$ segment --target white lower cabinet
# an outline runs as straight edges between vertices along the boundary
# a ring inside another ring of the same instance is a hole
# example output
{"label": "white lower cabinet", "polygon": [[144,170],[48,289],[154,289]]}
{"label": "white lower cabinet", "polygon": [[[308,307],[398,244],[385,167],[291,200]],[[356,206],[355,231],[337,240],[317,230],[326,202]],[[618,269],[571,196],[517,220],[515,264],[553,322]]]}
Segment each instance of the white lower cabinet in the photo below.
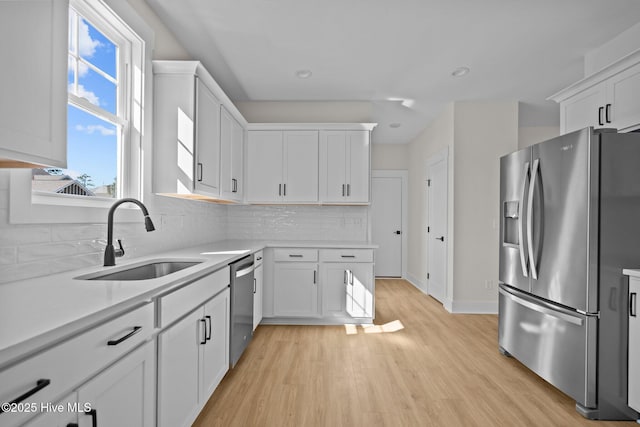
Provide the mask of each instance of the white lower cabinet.
{"label": "white lower cabinet", "polygon": [[[77,392],[73,392],[73,393],[49,407],[50,409],[26,424],[25,427],[68,427],[78,425],[78,412],[73,412],[69,411],[69,408],[73,408],[78,405]],[[40,410],[40,412],[45,412],[45,411]]]}
{"label": "white lower cabinet", "polygon": [[259,251],[254,256],[256,266],[254,272],[254,293],[253,316],[253,330],[255,330],[262,320],[263,314],[263,281],[264,276],[262,260],[263,260],[263,251]]}
{"label": "white lower cabinet", "polygon": [[168,328],[158,335],[158,426],[164,427],[190,426],[228,369],[229,363],[229,312],[230,292],[227,287],[215,297]]}
{"label": "white lower cabinet", "polygon": [[317,263],[296,262],[281,262],[275,264],[274,271],[274,315],[286,317],[315,317],[319,316],[318,301],[319,288],[318,283],[318,267]]}
{"label": "white lower cabinet", "polygon": [[118,427],[127,425],[145,427],[151,427],[155,425],[155,347],[154,342],[148,342],[110,367],[78,389],[78,408],[84,411],[79,417],[79,426],[96,427]]}
{"label": "white lower cabinet", "polygon": [[640,279],[631,277],[629,280],[629,332],[628,357],[628,405],[635,410],[640,412],[640,319],[638,316],[638,297],[640,294]]}
{"label": "white lower cabinet", "polygon": [[322,264],[323,317],[356,318],[372,318],[374,311],[374,291],[373,286],[374,282],[373,263],[349,263],[327,262]]}
{"label": "white lower cabinet", "polygon": [[276,248],[265,250],[264,315],[266,323],[296,323],[298,320],[303,323],[333,324],[346,322],[369,323],[373,320],[375,314],[374,295],[374,265],[373,249],[363,248]]}

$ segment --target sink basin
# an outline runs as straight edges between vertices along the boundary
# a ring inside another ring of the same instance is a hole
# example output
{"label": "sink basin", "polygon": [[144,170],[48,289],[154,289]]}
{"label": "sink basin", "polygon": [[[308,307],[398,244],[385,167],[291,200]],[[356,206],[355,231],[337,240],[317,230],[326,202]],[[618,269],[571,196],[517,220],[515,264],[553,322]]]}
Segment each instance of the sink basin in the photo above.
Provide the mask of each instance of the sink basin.
{"label": "sink basin", "polygon": [[155,260],[144,264],[117,271],[101,272],[78,277],[75,279],[88,280],[128,281],[146,280],[158,278],[180,271],[184,269],[201,263],[203,261],[181,260]]}

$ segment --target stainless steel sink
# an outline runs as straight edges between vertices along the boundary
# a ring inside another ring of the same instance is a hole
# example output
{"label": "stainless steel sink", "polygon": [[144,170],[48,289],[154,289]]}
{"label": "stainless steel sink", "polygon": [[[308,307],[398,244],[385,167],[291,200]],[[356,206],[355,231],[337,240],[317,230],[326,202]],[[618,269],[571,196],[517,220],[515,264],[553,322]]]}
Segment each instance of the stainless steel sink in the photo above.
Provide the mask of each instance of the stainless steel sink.
{"label": "stainless steel sink", "polygon": [[159,278],[174,273],[201,263],[203,261],[181,260],[154,260],[143,264],[117,271],[102,272],[94,273],[82,276],[76,277],[76,279],[87,280],[130,281],[145,280]]}

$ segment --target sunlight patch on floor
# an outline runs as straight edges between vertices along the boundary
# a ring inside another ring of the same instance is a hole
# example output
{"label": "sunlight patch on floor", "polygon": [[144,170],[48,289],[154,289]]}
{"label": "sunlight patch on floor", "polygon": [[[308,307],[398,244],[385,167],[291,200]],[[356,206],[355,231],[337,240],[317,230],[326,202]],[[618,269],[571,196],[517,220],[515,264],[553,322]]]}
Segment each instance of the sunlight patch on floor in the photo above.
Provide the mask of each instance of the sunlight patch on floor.
{"label": "sunlight patch on floor", "polygon": [[359,325],[351,324],[345,324],[345,331],[347,335],[353,335],[358,334],[358,326],[362,329],[365,334],[378,333],[391,333],[399,331],[405,328],[400,320],[395,320],[382,325],[366,324]]}

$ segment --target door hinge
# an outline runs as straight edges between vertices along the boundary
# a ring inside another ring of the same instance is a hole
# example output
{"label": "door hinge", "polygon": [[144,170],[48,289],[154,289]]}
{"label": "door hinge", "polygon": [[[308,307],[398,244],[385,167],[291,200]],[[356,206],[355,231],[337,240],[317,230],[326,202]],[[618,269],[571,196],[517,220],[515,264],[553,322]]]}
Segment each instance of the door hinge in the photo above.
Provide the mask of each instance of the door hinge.
{"label": "door hinge", "polygon": [[428,179],[427,182],[427,183],[430,188],[431,183],[431,179]]}

